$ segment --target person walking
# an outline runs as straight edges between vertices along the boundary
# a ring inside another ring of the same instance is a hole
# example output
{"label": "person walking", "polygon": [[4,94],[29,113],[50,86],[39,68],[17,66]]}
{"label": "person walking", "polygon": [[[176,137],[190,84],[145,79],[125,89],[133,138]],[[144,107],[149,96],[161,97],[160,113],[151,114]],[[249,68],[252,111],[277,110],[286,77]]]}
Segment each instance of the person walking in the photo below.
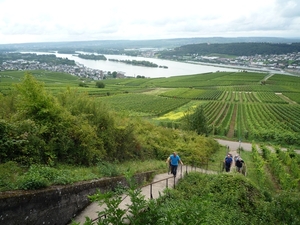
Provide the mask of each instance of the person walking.
{"label": "person walking", "polygon": [[241,173],[242,172],[242,168],[244,164],[244,163],[243,159],[239,156],[236,161],[235,164],[236,164],[237,172]]}
{"label": "person walking", "polygon": [[233,161],[232,156],[232,155],[228,153],[224,160],[225,168],[226,172],[230,172],[230,169]]}
{"label": "person walking", "polygon": [[182,166],[183,164],[183,163],[180,158],[178,154],[175,152],[172,153],[174,154],[171,154],[168,158],[166,162],[167,163],[170,165],[171,169],[171,175],[172,173],[174,177],[176,177],[178,165],[180,163]]}

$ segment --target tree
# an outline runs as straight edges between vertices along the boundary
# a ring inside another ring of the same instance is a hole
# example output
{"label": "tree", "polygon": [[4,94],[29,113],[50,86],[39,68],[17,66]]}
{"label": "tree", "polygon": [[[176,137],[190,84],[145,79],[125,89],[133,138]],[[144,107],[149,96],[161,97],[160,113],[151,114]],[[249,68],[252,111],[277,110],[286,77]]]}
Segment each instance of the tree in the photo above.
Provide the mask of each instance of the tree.
{"label": "tree", "polygon": [[100,88],[104,88],[105,86],[105,84],[101,81],[97,81],[96,83],[96,87]]}
{"label": "tree", "polygon": [[116,78],[117,76],[117,72],[115,70],[112,74],[113,78]]}
{"label": "tree", "polygon": [[195,109],[194,113],[190,114],[186,116],[187,126],[188,129],[190,130],[197,131],[195,132],[199,135],[203,135],[204,133],[207,137],[208,133],[207,119],[204,113],[204,109],[202,105],[200,105]]}

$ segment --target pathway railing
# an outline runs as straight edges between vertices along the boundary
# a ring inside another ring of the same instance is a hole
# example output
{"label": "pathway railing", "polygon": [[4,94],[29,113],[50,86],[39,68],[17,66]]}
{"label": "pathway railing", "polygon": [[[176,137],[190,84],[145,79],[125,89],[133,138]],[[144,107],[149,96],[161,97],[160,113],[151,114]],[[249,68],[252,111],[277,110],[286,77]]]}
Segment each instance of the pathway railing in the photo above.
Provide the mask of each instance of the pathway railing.
{"label": "pathway railing", "polygon": [[[182,178],[184,173],[187,174],[188,174],[189,170],[190,172],[195,171],[204,172],[208,170],[206,170],[200,169],[203,171],[199,171],[199,168],[192,166],[185,165],[179,167],[180,169],[178,176],[180,177],[176,180],[176,177],[174,176],[173,175],[166,178],[155,181],[147,184],[140,187],[141,189],[148,186],[150,187],[149,191],[150,199],[153,199],[153,185],[164,181],[166,182],[165,188],[168,188],[169,186],[169,180],[173,180],[171,182],[173,183],[173,187],[175,190],[176,184],[176,182],[178,180]],[[91,221],[93,223],[95,223],[98,219],[103,217],[106,218],[107,214],[103,214],[99,216]],[[127,194],[122,200],[121,202],[123,202],[128,196]],[[185,169],[182,168],[185,167]]]}

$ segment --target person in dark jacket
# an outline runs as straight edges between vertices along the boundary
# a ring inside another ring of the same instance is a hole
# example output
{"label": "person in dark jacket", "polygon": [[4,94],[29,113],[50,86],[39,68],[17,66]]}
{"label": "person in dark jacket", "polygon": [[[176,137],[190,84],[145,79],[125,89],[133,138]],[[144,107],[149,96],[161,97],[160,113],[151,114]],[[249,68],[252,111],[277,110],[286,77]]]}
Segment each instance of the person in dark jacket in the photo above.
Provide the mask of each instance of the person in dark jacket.
{"label": "person in dark jacket", "polygon": [[242,158],[240,157],[238,157],[235,163],[237,170],[237,172],[241,173],[244,162]]}

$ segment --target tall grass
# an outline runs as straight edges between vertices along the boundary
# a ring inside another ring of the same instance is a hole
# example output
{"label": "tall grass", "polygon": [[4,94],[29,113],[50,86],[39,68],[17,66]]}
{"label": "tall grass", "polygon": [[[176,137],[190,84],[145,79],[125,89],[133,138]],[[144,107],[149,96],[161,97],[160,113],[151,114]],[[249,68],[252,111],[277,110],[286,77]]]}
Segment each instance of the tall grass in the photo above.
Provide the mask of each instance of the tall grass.
{"label": "tall grass", "polygon": [[80,167],[61,164],[56,165],[55,167],[51,167],[39,165],[34,165],[27,168],[21,167],[16,163],[11,161],[6,163],[0,164],[0,191],[5,191],[23,189],[23,190],[44,188],[53,185],[62,185],[71,184],[80,181],[99,179],[105,177],[111,177],[124,175],[125,173],[129,171],[134,174],[149,171],[154,171],[157,173],[166,172],[167,170],[165,161],[161,161],[153,159],[145,161],[129,161],[122,163],[113,163],[105,162],[99,163],[95,166],[86,167],[80,166]]}

